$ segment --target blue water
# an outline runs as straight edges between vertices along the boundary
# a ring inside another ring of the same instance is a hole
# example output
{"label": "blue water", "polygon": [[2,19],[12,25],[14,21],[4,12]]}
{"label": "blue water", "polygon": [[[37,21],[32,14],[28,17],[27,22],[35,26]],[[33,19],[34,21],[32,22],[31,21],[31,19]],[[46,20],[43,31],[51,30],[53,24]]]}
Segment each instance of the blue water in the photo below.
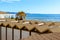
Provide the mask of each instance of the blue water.
{"label": "blue water", "polygon": [[[29,20],[35,20],[46,21],[51,21],[56,22],[54,21],[60,22],[60,14],[31,14],[33,13],[29,14],[31,13],[26,13],[26,19]],[[14,14],[16,14],[16,11],[15,13],[11,12]]]}
{"label": "blue water", "polygon": [[47,21],[56,21],[60,22],[60,14],[27,14],[26,19],[31,19],[36,20]]}

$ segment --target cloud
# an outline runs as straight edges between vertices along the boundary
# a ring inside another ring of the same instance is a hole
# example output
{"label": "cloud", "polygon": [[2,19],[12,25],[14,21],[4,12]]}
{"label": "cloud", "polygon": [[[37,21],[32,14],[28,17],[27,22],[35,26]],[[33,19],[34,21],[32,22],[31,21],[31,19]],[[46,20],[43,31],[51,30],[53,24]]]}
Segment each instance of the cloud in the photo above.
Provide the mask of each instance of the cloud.
{"label": "cloud", "polygon": [[9,2],[7,3],[18,2],[22,0],[20,0],[0,0],[2,2]]}

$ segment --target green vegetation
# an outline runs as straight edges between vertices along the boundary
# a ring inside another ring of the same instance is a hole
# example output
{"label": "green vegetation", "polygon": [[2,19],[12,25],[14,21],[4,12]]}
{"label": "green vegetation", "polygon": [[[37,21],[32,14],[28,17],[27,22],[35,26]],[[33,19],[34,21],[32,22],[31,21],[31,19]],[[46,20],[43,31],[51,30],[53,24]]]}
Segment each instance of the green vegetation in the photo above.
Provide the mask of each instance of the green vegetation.
{"label": "green vegetation", "polygon": [[21,11],[23,12],[18,12],[16,15],[16,20],[21,20],[25,19],[26,15],[25,12]]}

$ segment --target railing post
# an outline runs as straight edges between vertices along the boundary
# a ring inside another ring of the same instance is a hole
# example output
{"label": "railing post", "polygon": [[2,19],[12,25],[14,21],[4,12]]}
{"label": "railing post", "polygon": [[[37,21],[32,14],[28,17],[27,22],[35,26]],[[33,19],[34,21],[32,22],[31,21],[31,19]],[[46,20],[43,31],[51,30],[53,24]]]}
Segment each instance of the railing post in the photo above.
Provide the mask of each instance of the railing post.
{"label": "railing post", "polygon": [[14,28],[12,28],[12,40],[14,40]]}
{"label": "railing post", "polygon": [[6,40],[7,40],[7,26],[6,28]]}
{"label": "railing post", "polygon": [[31,36],[31,31],[29,31],[29,36]]}
{"label": "railing post", "polygon": [[22,30],[20,30],[20,39],[22,39]]}
{"label": "railing post", "polygon": [[1,40],[1,25],[0,27],[0,40]]}

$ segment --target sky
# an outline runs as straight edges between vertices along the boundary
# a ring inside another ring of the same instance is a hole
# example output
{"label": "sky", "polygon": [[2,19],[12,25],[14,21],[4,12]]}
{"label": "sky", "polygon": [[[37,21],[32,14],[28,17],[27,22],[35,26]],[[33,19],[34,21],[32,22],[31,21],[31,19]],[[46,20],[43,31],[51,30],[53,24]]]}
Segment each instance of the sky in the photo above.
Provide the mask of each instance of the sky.
{"label": "sky", "polygon": [[0,11],[11,12],[16,12],[23,11],[27,13],[59,13],[60,15],[60,0],[0,0]]}

